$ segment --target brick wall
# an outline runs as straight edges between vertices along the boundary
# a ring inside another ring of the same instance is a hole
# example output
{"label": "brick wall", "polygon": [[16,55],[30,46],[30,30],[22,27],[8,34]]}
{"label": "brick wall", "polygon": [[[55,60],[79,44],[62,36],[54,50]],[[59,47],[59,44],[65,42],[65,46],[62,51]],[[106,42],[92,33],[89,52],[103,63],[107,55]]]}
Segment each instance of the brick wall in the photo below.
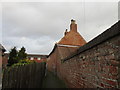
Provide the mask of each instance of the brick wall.
{"label": "brick wall", "polygon": [[4,54],[4,56],[2,58],[2,69],[5,69],[8,63],[8,54]]}
{"label": "brick wall", "polygon": [[55,47],[53,47],[57,49],[54,49],[55,51],[54,52],[56,53],[52,53],[50,56],[50,57],[47,58],[47,69],[48,67],[50,72],[51,70],[55,75],[56,73],[56,67],[57,55],[58,51],[55,44]]}
{"label": "brick wall", "polygon": [[61,59],[67,58],[65,57],[68,56],[74,52],[79,48],[79,46],[73,47],[71,45],[68,47],[69,46],[65,47],[64,45],[59,44],[55,44],[54,48],[50,55],[48,56],[47,61],[47,67],[49,70],[50,71],[54,72],[54,74],[60,75],[60,73],[61,69],[60,71],[61,67],[60,69],[61,63]]}
{"label": "brick wall", "polygon": [[[62,64],[61,68],[63,68],[62,70],[63,74],[64,73],[63,78],[65,79],[67,84],[71,87],[77,88],[75,87],[88,88],[93,88],[102,87],[106,88],[110,87],[114,87],[118,88],[118,67],[119,69],[118,65],[120,65],[120,61],[118,61],[118,54],[120,54],[119,48],[120,48],[118,45],[120,42],[120,36],[116,36],[110,40],[94,47],[70,59]],[[68,73],[65,73],[63,72],[67,72]]]}
{"label": "brick wall", "polygon": [[[65,81],[66,85],[70,88],[120,88],[120,31],[119,27],[120,25],[120,21],[107,30],[91,41],[89,42],[85,45],[81,47],[75,52],[70,55],[66,58],[62,59],[53,59],[62,63],[56,66],[60,68],[56,71],[58,76]],[[49,64],[48,71],[51,64],[47,63]]]}

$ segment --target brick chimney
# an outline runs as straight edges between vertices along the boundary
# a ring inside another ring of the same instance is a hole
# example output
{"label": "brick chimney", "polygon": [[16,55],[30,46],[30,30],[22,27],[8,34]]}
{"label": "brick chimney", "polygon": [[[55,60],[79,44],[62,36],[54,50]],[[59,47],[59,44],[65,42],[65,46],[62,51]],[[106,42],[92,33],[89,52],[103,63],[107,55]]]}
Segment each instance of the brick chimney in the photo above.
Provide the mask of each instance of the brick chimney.
{"label": "brick chimney", "polygon": [[70,27],[70,31],[74,31],[77,32],[77,24],[74,22],[76,21],[72,19],[71,22]]}
{"label": "brick chimney", "polygon": [[68,33],[67,28],[64,34],[65,35]]}

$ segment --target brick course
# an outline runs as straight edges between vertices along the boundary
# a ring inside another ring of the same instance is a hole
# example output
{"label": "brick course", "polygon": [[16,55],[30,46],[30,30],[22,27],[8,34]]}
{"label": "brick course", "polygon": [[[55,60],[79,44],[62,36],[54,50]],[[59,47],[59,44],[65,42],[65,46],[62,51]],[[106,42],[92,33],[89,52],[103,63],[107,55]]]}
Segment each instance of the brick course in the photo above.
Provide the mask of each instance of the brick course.
{"label": "brick course", "polygon": [[[74,87],[75,88],[79,87],[82,88],[98,88],[96,87],[103,88],[118,88],[118,83],[119,75],[118,71],[120,63],[120,61],[117,60],[120,58],[113,53],[117,53],[120,48],[120,45],[118,49],[113,49],[113,47],[109,47],[109,46],[108,42],[113,44],[111,45],[114,46],[118,46],[113,42],[116,41],[120,42],[120,36],[117,36],[109,40],[108,41],[96,46],[97,47],[94,47],[66,61],[59,67],[62,68],[62,72],[66,72],[67,70],[67,73],[61,74],[63,78],[70,88]],[[111,48],[112,52],[109,52]],[[102,46],[105,45],[105,47]],[[104,48],[108,47],[107,48],[107,49]],[[69,81],[70,83],[67,82]],[[67,75],[64,75],[65,74]],[[74,85],[75,84],[77,85]]]}

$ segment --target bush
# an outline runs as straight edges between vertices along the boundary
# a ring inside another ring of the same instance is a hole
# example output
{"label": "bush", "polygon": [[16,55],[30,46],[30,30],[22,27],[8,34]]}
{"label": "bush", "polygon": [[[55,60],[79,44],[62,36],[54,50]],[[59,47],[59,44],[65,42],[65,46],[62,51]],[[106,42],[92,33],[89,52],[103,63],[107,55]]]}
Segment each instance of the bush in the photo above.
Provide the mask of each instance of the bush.
{"label": "bush", "polygon": [[12,67],[16,66],[20,66],[28,64],[36,63],[34,60],[30,61],[32,60],[25,59],[23,60],[21,60],[17,63],[12,65]]}
{"label": "bush", "polygon": [[25,60],[20,60],[19,63],[35,63],[35,61],[33,60],[23,59]]}
{"label": "bush", "polygon": [[13,47],[10,51],[8,62],[8,65],[6,66],[12,66],[14,64],[19,63],[20,60],[23,60],[22,62],[25,63],[31,62],[27,60],[24,60],[25,59],[27,58],[27,53],[25,53],[26,50],[23,46],[18,52],[15,46],[14,49]]}

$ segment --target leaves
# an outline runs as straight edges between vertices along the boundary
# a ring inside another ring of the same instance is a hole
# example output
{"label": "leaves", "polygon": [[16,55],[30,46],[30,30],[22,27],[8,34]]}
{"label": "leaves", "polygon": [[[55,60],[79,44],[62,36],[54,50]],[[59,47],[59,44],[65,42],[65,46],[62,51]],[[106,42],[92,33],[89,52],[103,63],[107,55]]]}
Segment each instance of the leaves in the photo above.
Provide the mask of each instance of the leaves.
{"label": "leaves", "polygon": [[14,48],[10,50],[8,62],[8,66],[10,66],[15,63],[18,63],[18,56],[17,58],[18,50],[17,52],[16,47],[14,47]]}
{"label": "leaves", "polygon": [[33,62],[35,61],[31,61],[26,59],[27,57],[27,53],[25,53],[26,50],[23,46],[19,51],[19,53],[16,48],[15,46],[14,48],[10,50],[9,58],[8,62],[8,66],[12,66],[13,64],[17,65],[21,65],[28,64]]}
{"label": "leaves", "polygon": [[27,55],[27,53],[25,53],[26,50],[23,46],[20,51],[19,49],[18,57],[20,61],[21,60],[26,59]]}

